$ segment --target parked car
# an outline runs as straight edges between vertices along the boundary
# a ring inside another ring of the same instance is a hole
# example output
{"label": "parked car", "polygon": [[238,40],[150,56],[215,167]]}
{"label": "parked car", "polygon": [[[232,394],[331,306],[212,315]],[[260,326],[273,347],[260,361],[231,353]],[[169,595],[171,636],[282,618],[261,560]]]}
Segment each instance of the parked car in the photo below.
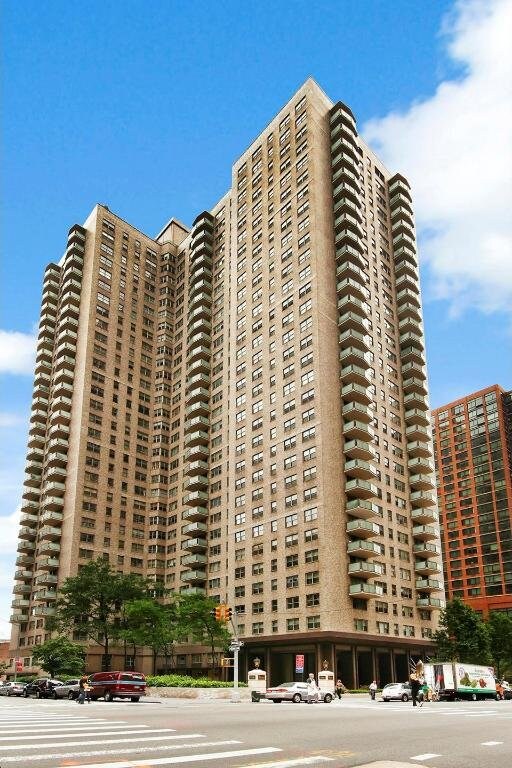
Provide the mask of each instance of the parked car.
{"label": "parked car", "polygon": [[[308,687],[306,682],[285,682],[276,687],[268,688],[266,692],[266,698],[276,703],[284,701],[292,701],[298,703],[308,700]],[[322,691],[318,691],[318,700],[329,703],[333,700],[333,693]]]}
{"label": "parked car", "polygon": [[78,698],[79,690],[79,679],[71,679],[59,686],[55,687],[54,692],[56,698],[67,698],[71,700]]}
{"label": "parked car", "polygon": [[397,700],[405,702],[412,698],[411,687],[409,683],[390,683],[383,687],[382,694],[382,700],[386,702]]}
{"label": "parked car", "polygon": [[24,691],[25,685],[24,683],[16,682],[6,682],[0,686],[0,695],[13,696],[22,696]]}
{"label": "parked car", "polygon": [[27,698],[31,696],[35,696],[40,699],[45,698],[52,698],[56,699],[57,695],[55,689],[63,684],[62,681],[46,678],[39,678],[26,685],[23,692],[23,696]]}
{"label": "parked car", "polygon": [[93,701],[103,697],[105,701],[112,701],[116,698],[128,698],[133,702],[138,702],[142,696],[146,696],[146,680],[144,675],[136,672],[116,671],[102,672],[91,675],[89,679],[89,685],[91,686],[90,695]]}

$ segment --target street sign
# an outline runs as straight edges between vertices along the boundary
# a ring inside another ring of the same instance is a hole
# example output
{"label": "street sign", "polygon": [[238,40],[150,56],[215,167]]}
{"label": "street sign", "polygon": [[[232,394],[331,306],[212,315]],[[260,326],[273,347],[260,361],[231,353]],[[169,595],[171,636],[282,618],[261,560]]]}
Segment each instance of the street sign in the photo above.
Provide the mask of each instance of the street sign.
{"label": "street sign", "polygon": [[22,672],[23,670],[23,659],[21,658],[16,658],[15,661],[15,671],[18,672]]}
{"label": "street sign", "polygon": [[301,673],[301,675],[304,671],[304,655],[302,654],[296,654],[295,659],[295,672],[297,673]]}
{"label": "street sign", "polygon": [[238,640],[232,640],[228,649],[232,652],[236,650],[240,650],[243,645],[243,642]]}
{"label": "street sign", "polygon": [[223,657],[220,659],[221,663],[221,667],[225,668],[228,667],[233,667],[234,665],[234,659],[229,657]]}

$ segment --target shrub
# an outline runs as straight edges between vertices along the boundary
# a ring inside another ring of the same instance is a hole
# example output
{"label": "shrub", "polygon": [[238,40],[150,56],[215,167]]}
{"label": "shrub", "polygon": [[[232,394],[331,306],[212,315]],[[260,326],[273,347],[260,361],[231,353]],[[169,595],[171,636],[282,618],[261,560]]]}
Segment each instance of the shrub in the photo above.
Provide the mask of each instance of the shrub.
{"label": "shrub", "polygon": [[[175,687],[198,688],[229,688],[233,687],[233,683],[214,680],[204,677],[195,678],[190,676],[177,674],[167,674],[169,675],[151,676],[147,676],[146,679],[148,687]],[[239,682],[239,687],[246,687],[248,684]]]}

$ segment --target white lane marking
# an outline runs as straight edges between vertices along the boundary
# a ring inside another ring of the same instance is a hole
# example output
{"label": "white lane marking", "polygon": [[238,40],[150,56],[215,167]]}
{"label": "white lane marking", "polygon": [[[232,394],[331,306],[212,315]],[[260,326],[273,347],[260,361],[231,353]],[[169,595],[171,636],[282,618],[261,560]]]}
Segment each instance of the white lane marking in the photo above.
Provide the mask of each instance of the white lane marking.
{"label": "white lane marking", "polygon": [[[97,741],[80,741],[60,743],[42,743],[34,744],[18,743],[14,745],[0,745],[0,754],[7,750],[22,749],[37,749],[53,747],[69,747],[108,744],[163,740],[181,739],[202,737],[202,734],[188,734],[177,736],[164,735],[145,738],[141,738],[152,731],[128,731],[125,733],[137,735],[135,738],[112,739]],[[60,738],[65,739],[70,736],[51,736],[47,738]],[[107,733],[101,734],[101,736],[110,735]],[[120,735],[117,731],[113,735]],[[78,734],[81,736],[88,734]],[[20,737],[12,737],[17,739]],[[93,736],[96,734],[89,734]]]}
{"label": "white lane marking", "polygon": [[482,742],[481,745],[484,746],[493,746],[500,745],[504,743],[503,741],[490,741],[486,742]]}
{"label": "white lane marking", "polygon": [[209,753],[166,758],[147,759],[124,762],[113,762],[93,764],[88,763],[75,766],[73,768],[138,768],[142,766],[171,765],[203,761],[224,759],[236,757],[244,757],[253,755],[268,754],[283,751],[279,748],[273,747],[264,747],[260,748],[237,750],[213,753]]}
{"label": "white lane marking", "polygon": [[[40,726],[28,729],[25,727],[19,726],[9,727],[5,729],[0,728],[0,736],[8,733],[12,733],[16,734],[21,733],[34,733],[44,732],[46,735],[56,730],[58,733],[90,730],[93,726],[96,732],[100,732],[105,729],[122,730],[128,726],[123,724],[119,725],[112,725],[105,723],[100,724],[85,724],[56,726],[54,725]],[[138,725],[135,727],[143,729],[149,728],[149,725]]]}
{"label": "white lane marking", "polygon": [[441,754],[433,753],[427,753],[419,755],[410,757],[410,759],[414,760],[423,761],[442,756]]}
{"label": "white lane marking", "polygon": [[275,761],[268,763],[254,763],[251,765],[243,767],[245,768],[293,768],[296,766],[301,766],[316,765],[323,762],[331,762],[335,759],[333,758],[322,756],[310,756],[310,757],[279,761]]}
{"label": "white lane marking", "polygon": [[[120,731],[124,735],[128,735],[138,733],[142,735],[161,733],[166,734],[175,733],[176,729],[163,728],[157,729],[150,729],[145,725],[140,726],[135,725],[127,730],[120,730],[124,726],[118,726],[114,731],[103,731],[98,735],[119,735]],[[97,735],[97,730],[89,730],[90,731],[69,734],[63,733],[60,735],[48,734],[26,735],[24,739],[38,740],[50,738],[55,739],[66,739],[74,736],[81,737]],[[16,738],[19,738],[19,733],[12,736],[0,736],[0,742],[11,741]]]}
{"label": "white lane marking", "polygon": [[[19,757],[6,757],[2,759],[2,763],[11,763],[52,759],[73,758],[81,757],[82,759],[88,757],[114,755],[118,756],[122,754],[133,754],[133,748],[128,749],[100,750],[81,752],[74,752],[43,755],[42,754]],[[137,750],[137,754],[159,751],[157,752],[189,748],[201,748],[217,746],[227,746],[243,743],[235,740],[226,740],[224,741],[219,741],[195,743],[175,745],[167,745],[156,747],[144,747]],[[119,768],[119,763],[110,763],[104,764],[112,768]],[[145,768],[148,764],[147,761],[141,761]]]}

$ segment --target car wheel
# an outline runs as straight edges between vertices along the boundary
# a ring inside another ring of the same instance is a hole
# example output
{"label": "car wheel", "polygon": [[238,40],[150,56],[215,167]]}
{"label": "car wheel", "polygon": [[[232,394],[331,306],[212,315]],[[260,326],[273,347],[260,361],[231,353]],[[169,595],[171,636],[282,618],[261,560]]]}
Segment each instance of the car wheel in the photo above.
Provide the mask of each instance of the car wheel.
{"label": "car wheel", "polygon": [[324,700],[325,703],[331,703],[333,698],[331,694],[329,694],[329,693],[325,695],[323,700]]}
{"label": "car wheel", "polygon": [[105,702],[112,702],[113,700],[113,696],[111,692],[110,691],[106,691],[104,695],[104,698]]}
{"label": "car wheel", "polygon": [[72,691],[69,691],[68,694],[67,698],[70,700],[72,700],[74,699],[74,695]]}
{"label": "car wheel", "polygon": [[273,702],[276,703],[281,703],[282,700],[280,699],[273,699]]}
{"label": "car wheel", "polygon": [[404,693],[401,697],[401,701],[403,702],[407,702],[409,701],[409,697],[408,694]]}
{"label": "car wheel", "polygon": [[300,694],[298,693],[297,693],[293,695],[292,700],[295,703],[300,703],[302,699]]}
{"label": "car wheel", "polygon": [[384,703],[385,702],[389,702],[389,699],[387,698],[383,698]]}
{"label": "car wheel", "polygon": [[140,697],[135,696],[137,697],[131,697],[131,702],[139,702],[140,698]]}

